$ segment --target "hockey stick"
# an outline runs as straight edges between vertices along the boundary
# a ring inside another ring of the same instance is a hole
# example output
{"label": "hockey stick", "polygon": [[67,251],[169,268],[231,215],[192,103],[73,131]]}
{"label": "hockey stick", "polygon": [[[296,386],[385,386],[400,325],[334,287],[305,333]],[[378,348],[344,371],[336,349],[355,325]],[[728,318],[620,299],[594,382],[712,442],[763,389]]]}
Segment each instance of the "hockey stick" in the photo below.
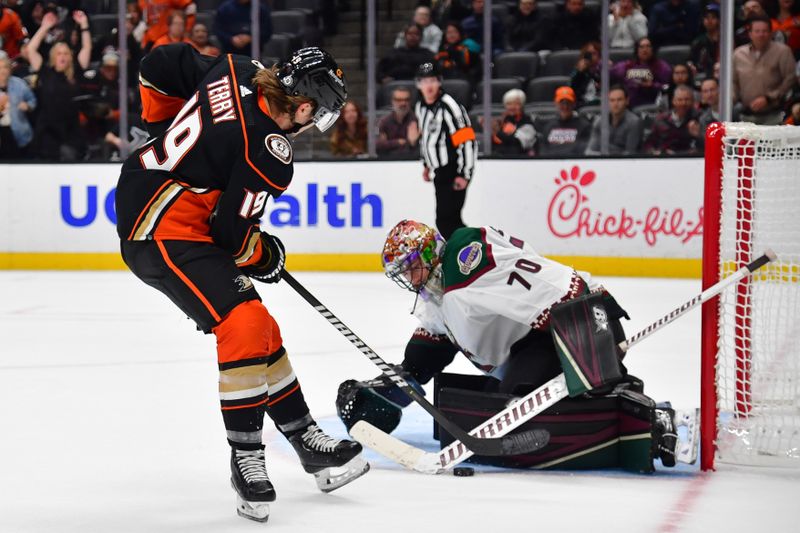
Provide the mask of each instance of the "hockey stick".
{"label": "hockey stick", "polygon": [[[406,443],[384,432],[365,421],[359,421],[351,428],[350,433],[356,440],[405,467],[425,474],[438,474],[457,465],[477,453],[464,447],[463,443],[456,440],[438,452],[427,452]],[[480,435],[503,436],[527,422],[548,408],[569,395],[564,374],[562,373],[470,431],[470,435]],[[777,259],[775,253],[768,249],[764,254],[672,311],[623,342],[618,345],[624,351],[673,321],[698,305],[711,299],[729,287],[769,262]]]}
{"label": "hockey stick", "polygon": [[472,436],[452,422],[440,411],[429,402],[376,353],[343,323],[325,306],[296,280],[289,272],[284,271],[282,277],[287,283],[331,324],[376,365],[389,379],[412,399],[422,406],[442,427],[461,442],[474,453],[487,456],[515,455],[534,451],[545,446],[549,440],[549,433],[542,430],[534,430],[512,435],[494,438],[492,435],[482,438]]}

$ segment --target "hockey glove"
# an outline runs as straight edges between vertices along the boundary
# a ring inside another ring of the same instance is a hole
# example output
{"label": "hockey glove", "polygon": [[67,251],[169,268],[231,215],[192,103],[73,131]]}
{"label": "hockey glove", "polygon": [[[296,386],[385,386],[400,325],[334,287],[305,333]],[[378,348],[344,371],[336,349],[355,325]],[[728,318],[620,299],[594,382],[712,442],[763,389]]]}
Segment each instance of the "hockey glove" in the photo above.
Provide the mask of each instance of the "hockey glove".
{"label": "hockey glove", "polygon": [[275,236],[262,232],[260,236],[263,248],[262,259],[256,264],[245,267],[242,269],[248,276],[264,283],[277,283],[280,279],[285,267],[285,249],[281,241]]}
{"label": "hockey glove", "polygon": [[[348,430],[359,420],[365,420],[385,432],[390,433],[397,427],[402,416],[402,408],[410,403],[411,399],[385,376],[381,375],[372,380],[362,381],[349,380],[342,383],[339,388],[336,401],[337,413]],[[408,373],[402,370],[402,366],[395,366],[395,371],[403,377],[408,383],[422,394],[425,394],[418,382]]]}

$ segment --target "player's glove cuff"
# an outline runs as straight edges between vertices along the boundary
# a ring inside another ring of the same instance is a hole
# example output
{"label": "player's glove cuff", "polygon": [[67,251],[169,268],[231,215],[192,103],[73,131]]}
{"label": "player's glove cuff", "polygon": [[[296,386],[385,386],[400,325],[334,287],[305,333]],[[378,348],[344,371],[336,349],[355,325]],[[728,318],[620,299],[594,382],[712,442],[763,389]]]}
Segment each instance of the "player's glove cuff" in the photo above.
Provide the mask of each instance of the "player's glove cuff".
{"label": "player's glove cuff", "polygon": [[281,241],[275,236],[262,232],[260,236],[263,248],[262,254],[262,258],[258,263],[242,268],[243,272],[252,278],[265,283],[278,283],[285,268],[285,248]]}

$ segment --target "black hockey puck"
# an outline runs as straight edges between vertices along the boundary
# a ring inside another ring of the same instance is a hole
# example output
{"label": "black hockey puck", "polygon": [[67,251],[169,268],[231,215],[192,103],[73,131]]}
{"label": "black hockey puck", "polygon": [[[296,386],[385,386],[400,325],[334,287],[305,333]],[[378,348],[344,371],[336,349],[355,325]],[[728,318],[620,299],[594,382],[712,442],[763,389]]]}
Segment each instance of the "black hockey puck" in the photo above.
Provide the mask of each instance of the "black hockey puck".
{"label": "black hockey puck", "polygon": [[460,477],[467,477],[474,476],[475,472],[474,468],[470,467],[455,467],[453,470],[453,475]]}

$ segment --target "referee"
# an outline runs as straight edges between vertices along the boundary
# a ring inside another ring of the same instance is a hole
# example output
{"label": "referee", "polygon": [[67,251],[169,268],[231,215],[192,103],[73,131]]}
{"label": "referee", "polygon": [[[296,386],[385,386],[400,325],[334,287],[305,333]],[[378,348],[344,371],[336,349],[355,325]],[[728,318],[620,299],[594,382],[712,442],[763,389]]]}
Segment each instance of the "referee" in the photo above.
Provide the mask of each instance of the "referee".
{"label": "referee", "polygon": [[436,197],[436,226],[444,238],[448,239],[453,232],[464,224],[461,218],[461,213],[465,200],[467,186],[474,173],[477,150],[476,137],[465,108],[442,90],[441,77],[436,64],[428,62],[420,65],[416,75],[416,83],[422,97],[416,104],[415,110],[420,130],[420,151],[424,166],[423,177],[424,181],[430,181],[432,171]]}

